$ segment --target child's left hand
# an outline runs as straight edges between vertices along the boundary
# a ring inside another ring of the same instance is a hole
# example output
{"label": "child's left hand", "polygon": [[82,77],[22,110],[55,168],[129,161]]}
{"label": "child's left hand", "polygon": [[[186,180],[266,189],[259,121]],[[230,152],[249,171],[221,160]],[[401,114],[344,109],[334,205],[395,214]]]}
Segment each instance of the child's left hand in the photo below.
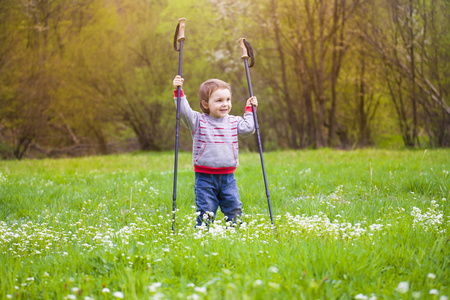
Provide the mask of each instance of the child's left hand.
{"label": "child's left hand", "polygon": [[247,106],[251,106],[252,103],[256,108],[258,106],[258,102],[256,96],[254,96],[250,98],[247,101],[246,107]]}

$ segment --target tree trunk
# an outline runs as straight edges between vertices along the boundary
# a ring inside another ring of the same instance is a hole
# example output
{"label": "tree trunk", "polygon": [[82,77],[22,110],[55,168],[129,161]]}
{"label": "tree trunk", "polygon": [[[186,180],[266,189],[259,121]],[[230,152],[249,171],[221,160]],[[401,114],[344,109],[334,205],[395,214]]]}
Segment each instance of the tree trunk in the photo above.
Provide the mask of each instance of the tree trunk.
{"label": "tree trunk", "polygon": [[308,122],[308,132],[310,140],[310,145],[317,149],[316,127],[313,106],[311,95],[311,90],[310,85],[308,81],[308,77],[307,72],[309,71],[306,62],[305,48],[305,44],[302,33],[301,29],[300,16],[296,2],[296,0],[293,0],[293,4],[295,9],[296,14],[297,32],[298,30],[299,43],[297,51],[298,70],[300,75],[300,79],[302,84],[302,93],[304,100],[307,120]]}
{"label": "tree trunk", "polygon": [[409,47],[410,57],[411,79],[411,95],[413,114],[413,124],[412,133],[413,147],[417,141],[420,148],[420,142],[417,135],[417,101],[416,94],[415,89],[416,91],[415,66],[415,54],[414,41],[415,39],[413,31],[413,9],[412,0],[409,0],[409,20],[408,24],[409,34]]}
{"label": "tree trunk", "polygon": [[295,149],[298,148],[297,135],[298,125],[295,114],[288,86],[286,72],[285,57],[283,47],[281,43],[280,32],[277,15],[277,11],[276,7],[275,0],[271,0],[272,8],[272,14],[274,25],[275,36],[276,40],[277,48],[281,63],[282,85],[283,98],[286,104],[288,116],[288,122],[290,126],[291,134],[290,143],[290,147]]}
{"label": "tree trunk", "polygon": [[368,146],[367,145],[366,131],[367,123],[365,107],[365,84],[364,80],[365,66],[365,60],[363,56],[364,55],[361,50],[360,58],[361,68],[359,79],[358,87],[357,87],[359,102],[359,145],[362,147]]}
{"label": "tree trunk", "polygon": [[[343,43],[344,36],[345,12],[346,4],[346,0],[335,0],[334,5],[333,22],[333,26],[332,31],[334,31],[333,38],[332,66],[331,71],[331,107],[329,119],[329,127],[328,144],[331,146],[334,138],[335,128],[335,120],[337,100],[336,91],[337,80],[339,75],[340,68],[344,50],[344,41]],[[339,19],[341,19],[340,33],[339,44],[338,44],[337,40],[337,35],[339,27]],[[339,9],[339,5],[340,1],[342,6],[342,16],[340,16]]]}

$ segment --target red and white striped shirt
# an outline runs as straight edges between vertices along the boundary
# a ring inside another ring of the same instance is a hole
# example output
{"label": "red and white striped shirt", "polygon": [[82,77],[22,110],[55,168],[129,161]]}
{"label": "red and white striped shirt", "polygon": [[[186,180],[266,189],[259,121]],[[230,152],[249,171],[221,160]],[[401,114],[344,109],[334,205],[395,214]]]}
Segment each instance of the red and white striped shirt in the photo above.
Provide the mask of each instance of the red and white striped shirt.
{"label": "red and white striped shirt", "polygon": [[[239,163],[238,156],[239,152],[238,141],[238,135],[245,137],[253,134],[255,131],[254,121],[251,106],[246,107],[244,117],[230,115],[220,118],[216,118],[204,113],[202,114],[192,110],[185,96],[182,91],[181,95],[180,116],[183,122],[190,129],[193,140],[193,162],[195,172],[214,174],[228,174],[234,172]],[[175,104],[176,102],[176,90],[175,92]]]}

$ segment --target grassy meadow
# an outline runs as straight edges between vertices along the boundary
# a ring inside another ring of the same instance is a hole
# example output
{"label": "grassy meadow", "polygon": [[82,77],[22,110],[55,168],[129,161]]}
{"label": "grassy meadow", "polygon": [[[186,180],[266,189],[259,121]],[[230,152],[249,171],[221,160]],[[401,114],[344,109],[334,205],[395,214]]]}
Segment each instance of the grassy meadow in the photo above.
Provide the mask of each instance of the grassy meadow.
{"label": "grassy meadow", "polygon": [[227,226],[219,212],[215,223],[210,228],[195,229],[194,177],[190,153],[180,153],[179,162],[175,234],[172,230],[173,153],[143,153],[51,160],[0,161],[0,266],[0,299],[336,299],[447,299],[450,295],[450,208],[450,150],[368,150],[345,151],[322,149],[314,151],[294,151],[270,152],[264,155],[274,217],[275,231],[271,225],[258,153],[242,153],[236,174],[243,207],[243,224],[237,228]]}

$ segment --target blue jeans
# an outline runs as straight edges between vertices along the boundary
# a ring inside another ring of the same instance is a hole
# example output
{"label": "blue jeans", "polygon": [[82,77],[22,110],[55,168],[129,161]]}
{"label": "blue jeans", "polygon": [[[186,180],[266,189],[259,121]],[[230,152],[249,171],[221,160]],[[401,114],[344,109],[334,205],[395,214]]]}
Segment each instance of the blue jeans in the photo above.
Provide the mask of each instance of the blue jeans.
{"label": "blue jeans", "polygon": [[214,214],[212,217],[208,217],[208,221],[213,221],[219,206],[220,206],[222,212],[225,216],[226,221],[236,222],[241,217],[242,211],[242,203],[240,200],[239,192],[234,174],[209,174],[195,172],[195,199],[197,210],[200,214],[197,218],[197,225],[200,226],[203,220],[203,215],[210,211]]}

